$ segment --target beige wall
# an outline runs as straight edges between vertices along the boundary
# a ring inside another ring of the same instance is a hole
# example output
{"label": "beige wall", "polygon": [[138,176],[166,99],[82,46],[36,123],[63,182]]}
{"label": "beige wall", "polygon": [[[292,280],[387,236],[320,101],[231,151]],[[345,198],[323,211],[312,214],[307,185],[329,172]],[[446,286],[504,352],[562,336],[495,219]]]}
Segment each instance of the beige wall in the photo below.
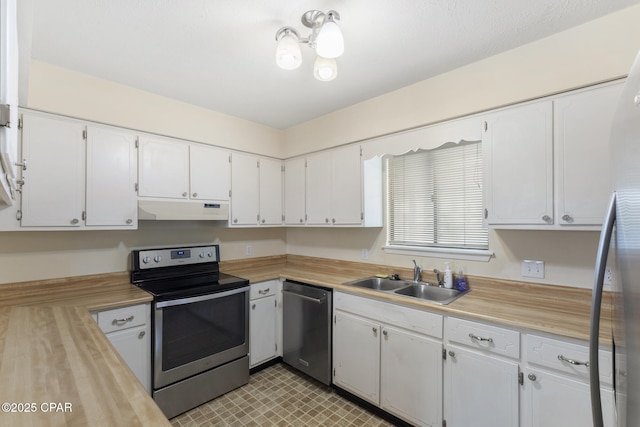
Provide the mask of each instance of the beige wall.
{"label": "beige wall", "polygon": [[[439,121],[624,75],[640,47],[640,6],[635,6],[560,34],[470,65],[294,127],[284,132],[35,61],[31,63],[28,107],[61,114],[283,158]],[[126,259],[131,249],[139,247],[219,242],[223,259],[245,258],[246,245],[252,245],[254,257],[288,253],[361,261],[362,249],[369,249],[369,262],[409,267],[414,257],[426,268],[443,268],[445,260],[384,254],[380,248],[384,243],[386,233],[380,229],[226,229],[203,223],[141,222],[138,232],[0,232],[0,283],[126,270]],[[546,260],[547,277],[541,282],[590,287],[598,235],[594,232],[490,231],[490,245],[496,256],[489,262],[454,262],[454,268],[463,267],[469,274],[520,279],[520,261],[526,258]]]}
{"label": "beige wall", "polygon": [[38,61],[31,61],[28,88],[28,107],[40,110],[178,138],[231,148],[279,158],[283,157],[283,132],[272,128],[168,98]]}
{"label": "beige wall", "polygon": [[[285,130],[286,156],[294,156],[306,152],[366,139],[403,129],[407,129],[607,80],[626,75],[640,47],[640,4],[550,37],[472,64]],[[463,267],[468,274],[591,288],[598,238],[597,232],[501,231],[490,230],[490,248],[496,256],[488,262],[453,261],[454,268]],[[444,268],[445,259],[385,254],[380,248],[385,244],[386,230],[353,230],[287,229],[287,253],[361,261],[362,249],[369,249],[369,262],[410,267],[414,258],[426,269]],[[521,278],[521,263],[523,259],[545,260],[545,280]]]}

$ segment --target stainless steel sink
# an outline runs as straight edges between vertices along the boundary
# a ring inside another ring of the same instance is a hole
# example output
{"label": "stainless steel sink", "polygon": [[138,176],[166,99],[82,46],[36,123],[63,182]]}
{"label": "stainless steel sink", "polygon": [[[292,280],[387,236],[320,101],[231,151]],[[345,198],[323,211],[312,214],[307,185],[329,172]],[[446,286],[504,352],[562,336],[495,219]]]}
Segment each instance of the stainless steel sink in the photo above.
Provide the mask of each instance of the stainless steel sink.
{"label": "stainless steel sink", "polygon": [[444,305],[448,304],[466,293],[453,289],[444,288],[424,282],[415,282],[403,280],[395,280],[376,277],[367,277],[369,278],[360,279],[345,283],[345,285],[374,290],[386,293],[390,293],[401,296],[420,299]]}
{"label": "stainless steel sink", "polygon": [[403,295],[426,300],[437,302],[441,304],[448,304],[462,295],[464,294],[459,291],[454,289],[442,288],[427,284],[412,284],[412,285],[399,289],[394,292],[399,295]]}
{"label": "stainless steel sink", "polygon": [[364,288],[382,291],[390,291],[399,289],[405,287],[412,282],[405,281],[401,280],[395,280],[376,277],[370,277],[368,278],[355,280],[355,281],[345,283],[345,285],[349,285]]}

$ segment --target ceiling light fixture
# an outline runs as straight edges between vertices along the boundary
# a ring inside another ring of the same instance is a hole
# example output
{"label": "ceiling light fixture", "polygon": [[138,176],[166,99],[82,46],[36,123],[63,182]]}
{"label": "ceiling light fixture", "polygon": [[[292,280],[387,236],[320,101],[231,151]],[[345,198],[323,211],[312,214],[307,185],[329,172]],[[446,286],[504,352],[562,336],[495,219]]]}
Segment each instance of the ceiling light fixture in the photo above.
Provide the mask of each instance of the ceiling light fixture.
{"label": "ceiling light fixture", "polygon": [[340,16],[334,9],[326,13],[316,10],[311,10],[304,13],[301,18],[302,24],[311,29],[311,34],[306,38],[301,38],[299,34],[294,28],[286,26],[279,29],[275,37],[278,44],[276,50],[276,64],[281,68],[288,70],[298,69],[302,62],[299,43],[305,43],[315,50],[317,55],[314,65],[314,75],[318,80],[325,81],[333,80],[337,74],[337,64],[335,59],[344,53],[344,40],[341,31],[336,22],[340,20]]}

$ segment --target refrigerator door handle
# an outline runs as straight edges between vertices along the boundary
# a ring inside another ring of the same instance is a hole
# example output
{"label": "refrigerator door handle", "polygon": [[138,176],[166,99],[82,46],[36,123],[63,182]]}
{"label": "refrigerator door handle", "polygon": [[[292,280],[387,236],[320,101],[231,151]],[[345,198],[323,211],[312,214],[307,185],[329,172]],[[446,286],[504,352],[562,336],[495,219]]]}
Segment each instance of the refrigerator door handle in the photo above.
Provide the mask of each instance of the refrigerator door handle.
{"label": "refrigerator door handle", "polygon": [[590,322],[590,337],[589,356],[590,364],[589,368],[590,382],[590,389],[593,423],[594,427],[603,427],[603,417],[600,390],[598,349],[599,351],[599,333],[602,296],[604,279],[609,249],[616,217],[616,193],[614,192],[611,198],[605,217],[600,237],[596,261],[594,282],[592,294],[592,304]]}

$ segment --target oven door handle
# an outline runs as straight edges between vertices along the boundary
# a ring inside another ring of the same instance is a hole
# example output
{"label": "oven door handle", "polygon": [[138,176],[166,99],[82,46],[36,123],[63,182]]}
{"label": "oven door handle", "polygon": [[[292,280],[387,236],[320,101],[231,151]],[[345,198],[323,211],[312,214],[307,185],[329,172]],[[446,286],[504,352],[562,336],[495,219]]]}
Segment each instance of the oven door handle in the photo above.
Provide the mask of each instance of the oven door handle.
{"label": "oven door handle", "polygon": [[162,301],[155,304],[156,308],[161,308],[173,306],[199,302],[214,299],[220,298],[237,294],[249,291],[249,286],[231,290],[193,297],[177,299],[176,300]]}

